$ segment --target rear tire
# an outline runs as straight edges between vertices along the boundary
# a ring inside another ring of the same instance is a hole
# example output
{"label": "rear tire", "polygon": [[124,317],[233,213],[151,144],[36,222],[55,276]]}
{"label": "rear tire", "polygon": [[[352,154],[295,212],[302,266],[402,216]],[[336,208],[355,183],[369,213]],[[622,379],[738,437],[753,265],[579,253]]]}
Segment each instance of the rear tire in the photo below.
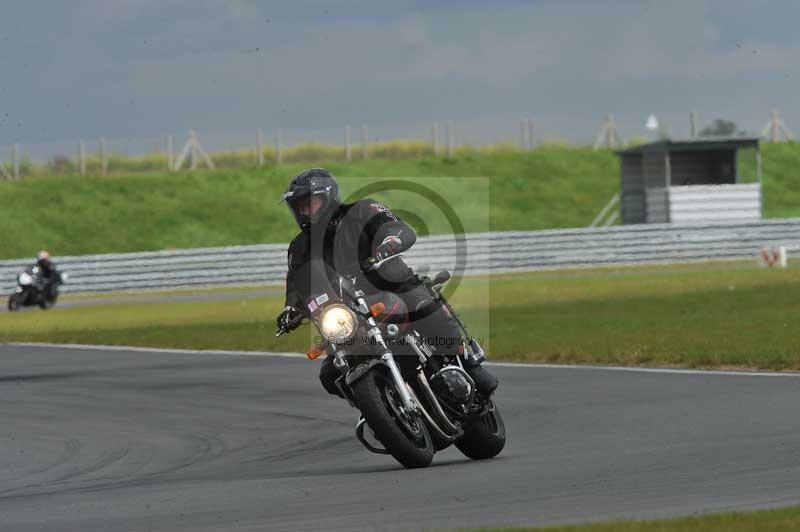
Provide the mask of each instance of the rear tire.
{"label": "rear tire", "polygon": [[9,298],[7,306],[9,312],[14,312],[19,310],[20,304],[19,300],[16,294],[12,294]]}
{"label": "rear tire", "polygon": [[416,468],[427,467],[432,461],[434,450],[433,442],[424,421],[419,417],[410,422],[403,419],[399,410],[402,403],[393,381],[379,366],[369,371],[352,385],[356,404],[360,410],[368,425],[376,437],[396,460],[406,468]]}
{"label": "rear tire", "polygon": [[463,436],[455,442],[456,447],[466,456],[475,460],[480,460],[492,458],[499,454],[505,446],[506,436],[504,422],[497,406],[492,402],[489,412],[471,424],[466,428]]}

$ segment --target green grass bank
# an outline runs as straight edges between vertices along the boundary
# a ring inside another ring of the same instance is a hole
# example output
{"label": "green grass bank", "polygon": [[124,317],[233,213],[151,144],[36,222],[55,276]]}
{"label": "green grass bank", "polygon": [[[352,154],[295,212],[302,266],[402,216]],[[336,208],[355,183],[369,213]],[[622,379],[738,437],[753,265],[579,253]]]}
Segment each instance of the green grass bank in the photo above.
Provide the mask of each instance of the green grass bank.
{"label": "green grass bank", "polygon": [[[328,166],[340,179],[345,198],[368,184],[391,178],[407,178],[436,192],[457,211],[465,231],[526,230],[587,226],[619,187],[618,161],[613,152],[561,146],[546,146],[531,152],[503,151],[463,151],[451,158],[424,155],[414,159],[377,158],[347,162],[326,159],[324,150],[314,162],[291,162],[284,165],[176,173],[116,174],[105,177],[78,177],[71,175],[32,178],[21,182],[0,182],[0,258],[31,257],[39,248],[47,248],[56,256],[279,242],[287,242],[296,231],[290,214],[277,200],[291,175],[312,164]],[[765,210],[768,217],[800,216],[800,144],[766,144],[763,148]],[[438,207],[420,200],[418,194],[392,190],[370,194],[398,211],[424,235],[451,231],[450,224],[438,211]]]}

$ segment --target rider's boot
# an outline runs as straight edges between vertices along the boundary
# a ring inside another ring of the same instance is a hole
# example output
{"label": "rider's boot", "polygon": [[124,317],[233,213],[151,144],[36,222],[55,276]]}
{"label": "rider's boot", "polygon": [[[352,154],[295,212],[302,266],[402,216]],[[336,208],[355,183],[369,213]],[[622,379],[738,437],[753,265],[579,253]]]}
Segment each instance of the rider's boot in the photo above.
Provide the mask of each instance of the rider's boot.
{"label": "rider's boot", "polygon": [[470,366],[466,367],[466,370],[475,383],[477,391],[484,396],[487,397],[495,391],[499,384],[499,380],[480,364]]}

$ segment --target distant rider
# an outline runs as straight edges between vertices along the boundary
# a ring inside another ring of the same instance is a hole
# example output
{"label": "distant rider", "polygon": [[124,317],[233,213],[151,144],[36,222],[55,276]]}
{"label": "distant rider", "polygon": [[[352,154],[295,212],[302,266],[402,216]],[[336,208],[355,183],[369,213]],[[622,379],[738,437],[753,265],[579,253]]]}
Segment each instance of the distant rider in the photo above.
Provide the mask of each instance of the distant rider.
{"label": "distant rider", "polygon": [[[290,182],[281,199],[287,203],[301,231],[289,245],[285,308],[276,320],[279,329],[287,333],[300,325],[296,318],[306,313],[299,310],[308,308],[311,313],[316,307],[315,301],[304,301],[297,289],[309,270],[306,266],[312,261],[322,259],[325,265],[344,276],[359,270],[373,288],[373,292],[394,294],[392,308],[402,305],[402,315],[408,314],[416,329],[441,353],[451,355],[464,355],[464,348],[459,327],[446,308],[434,296],[430,288],[426,287],[400,257],[384,263],[378,271],[363,272],[362,266],[369,257],[381,261],[405,251],[416,242],[416,232],[382,204],[369,198],[348,204],[341,204],[338,183],[335,177],[325,169],[313,168],[299,173]],[[462,361],[480,393],[488,397],[498,385],[497,379],[478,363],[464,357]],[[341,395],[334,383],[340,374],[329,355],[323,363],[319,379],[330,394]]]}
{"label": "distant rider", "polygon": [[62,281],[61,275],[57,270],[55,265],[51,260],[49,252],[45,250],[41,250],[38,254],[35,266],[38,267],[43,291],[49,295],[51,295]]}

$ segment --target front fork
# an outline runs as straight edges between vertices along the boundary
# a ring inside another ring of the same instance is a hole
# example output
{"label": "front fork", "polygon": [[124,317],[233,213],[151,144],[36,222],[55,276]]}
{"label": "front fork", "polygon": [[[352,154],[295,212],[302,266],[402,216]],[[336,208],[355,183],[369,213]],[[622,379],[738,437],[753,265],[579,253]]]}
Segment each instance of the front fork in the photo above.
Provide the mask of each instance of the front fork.
{"label": "front fork", "polygon": [[400,370],[396,362],[392,353],[388,348],[380,330],[373,317],[369,314],[369,310],[363,292],[358,291],[357,294],[357,302],[362,313],[369,316],[366,320],[370,328],[367,332],[368,337],[375,342],[378,347],[383,351],[380,357],[381,362],[389,369],[391,375],[402,402],[404,412],[411,417],[418,417],[421,413],[420,407],[413,398],[410,393]]}

